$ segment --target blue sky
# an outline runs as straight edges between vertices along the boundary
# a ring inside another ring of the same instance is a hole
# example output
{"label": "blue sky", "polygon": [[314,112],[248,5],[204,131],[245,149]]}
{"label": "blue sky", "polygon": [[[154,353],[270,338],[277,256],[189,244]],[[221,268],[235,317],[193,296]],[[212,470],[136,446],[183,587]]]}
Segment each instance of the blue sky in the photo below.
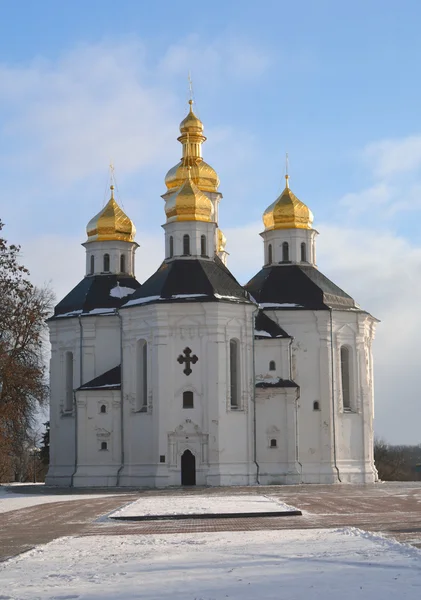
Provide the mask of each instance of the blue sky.
{"label": "blue sky", "polygon": [[10,240],[22,244],[22,254],[37,284],[50,280],[59,298],[83,277],[85,225],[107,200],[108,163],[114,161],[120,202],[138,226],[137,276],[142,281],[158,267],[163,251],[163,176],[179,160],[178,126],[187,111],[187,73],[191,69],[197,113],[205,124],[204,158],[219,172],[223,199],[220,212],[221,226],[228,238],[229,266],[241,282],[247,281],[262,265],[261,214],[283,188],[285,151],[289,153],[292,190],[312,208],[318,232],[318,264],[320,269],[381,320],[376,345],[376,434],[396,443],[420,443],[421,403],[418,399],[419,331],[421,327],[421,251],[420,232],[421,188],[421,85],[419,81],[421,4],[415,1],[270,1],[252,2],[248,0],[205,3],[174,1],[90,0],[70,2],[17,0],[3,4],[0,25],[0,177],[3,197],[1,218],[6,222],[5,233]]}

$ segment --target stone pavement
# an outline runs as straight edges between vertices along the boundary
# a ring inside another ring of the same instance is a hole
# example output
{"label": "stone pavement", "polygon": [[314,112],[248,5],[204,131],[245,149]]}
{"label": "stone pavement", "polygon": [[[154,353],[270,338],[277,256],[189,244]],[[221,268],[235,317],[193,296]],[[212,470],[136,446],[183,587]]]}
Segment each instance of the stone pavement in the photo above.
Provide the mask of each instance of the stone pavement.
{"label": "stone pavement", "polygon": [[[57,503],[41,505],[0,514],[0,561],[40,544],[48,542],[58,537],[70,535],[151,535],[161,533],[227,531],[242,531],[272,529],[334,528],[352,526],[390,536],[421,548],[421,482],[383,483],[363,486],[345,485],[324,486],[320,485],[292,486],[258,486],[246,488],[185,488],[165,490],[131,490],[112,496],[106,493],[100,498],[60,502],[58,489]],[[277,498],[303,511],[303,516],[278,518],[264,517],[249,518],[205,519],[169,521],[117,522],[98,518],[142,496],[178,495],[193,494],[214,496],[256,494]],[[50,488],[47,493],[55,493]],[[82,491],[72,490],[76,494]]]}

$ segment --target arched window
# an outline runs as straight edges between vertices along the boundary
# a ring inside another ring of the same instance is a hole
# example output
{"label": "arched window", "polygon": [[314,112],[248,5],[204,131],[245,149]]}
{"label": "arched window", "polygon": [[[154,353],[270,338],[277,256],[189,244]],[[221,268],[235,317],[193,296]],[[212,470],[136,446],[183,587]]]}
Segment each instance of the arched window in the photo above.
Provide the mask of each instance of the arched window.
{"label": "arched window", "polygon": [[110,258],[109,254],[104,254],[103,261],[103,268],[104,272],[109,272],[110,270]]}
{"label": "arched window", "polygon": [[205,235],[201,235],[201,256],[207,256],[207,250],[206,237]]}
{"label": "arched window", "polygon": [[318,401],[314,401],[313,406],[313,410],[317,411],[320,410],[319,402]]}
{"label": "arched window", "polygon": [[273,255],[272,246],[270,243],[268,246],[268,264],[272,264],[273,260]]}
{"label": "arched window", "polygon": [[66,352],[65,357],[65,393],[64,410],[69,412],[73,410],[73,352]]}
{"label": "arched window", "polygon": [[350,377],[350,352],[348,347],[342,346],[340,350],[341,370],[342,397],[343,405],[343,410],[351,410],[351,400]]}
{"label": "arched window", "polygon": [[94,255],[91,255],[90,260],[90,274],[93,275],[95,271],[95,259]]}
{"label": "arched window", "polygon": [[183,236],[183,255],[190,255],[190,236],[186,234],[186,235]]}
{"label": "arched window", "polygon": [[239,402],[239,345],[237,340],[232,339],[230,342],[230,402],[231,408],[238,408]]}
{"label": "arched window", "polygon": [[277,440],[275,439],[271,439],[270,442],[270,447],[272,448],[276,448],[277,446]]}
{"label": "arched window", "polygon": [[288,242],[283,242],[282,247],[282,262],[289,262],[289,246]]}
{"label": "arched window", "polygon": [[106,413],[107,411],[106,405],[101,405],[100,409],[100,413]]}
{"label": "arched window", "polygon": [[193,392],[191,391],[187,391],[183,392],[183,408],[192,408],[194,407],[193,398]]}
{"label": "arched window", "polygon": [[120,254],[120,272],[122,273],[126,273],[126,257],[123,253],[121,256]]}
{"label": "arched window", "polygon": [[275,371],[276,369],[276,365],[275,361],[271,360],[273,361],[270,361],[269,366],[269,370],[271,371]]}
{"label": "arched window", "polygon": [[148,389],[147,372],[148,368],[147,361],[147,343],[144,339],[137,342],[137,348],[136,352],[137,356],[136,366],[137,380],[137,394],[136,392],[137,400],[136,404],[137,406],[137,410],[144,412],[147,410],[147,399]]}
{"label": "arched window", "polygon": [[169,258],[172,258],[174,255],[174,243],[173,236],[170,236],[169,241]]}
{"label": "arched window", "polygon": [[105,450],[109,449],[107,447],[107,442],[101,442],[101,450]]}
{"label": "arched window", "polygon": [[306,245],[303,241],[301,244],[301,262],[307,262],[307,258]]}

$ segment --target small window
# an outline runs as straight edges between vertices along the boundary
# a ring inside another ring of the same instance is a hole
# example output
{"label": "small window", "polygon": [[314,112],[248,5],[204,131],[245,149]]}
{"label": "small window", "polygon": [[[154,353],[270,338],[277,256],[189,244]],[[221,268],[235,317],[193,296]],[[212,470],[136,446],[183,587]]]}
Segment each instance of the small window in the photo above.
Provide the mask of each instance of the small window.
{"label": "small window", "polygon": [[306,245],[303,241],[303,243],[301,243],[301,262],[307,262],[307,254],[306,249]]}
{"label": "small window", "polygon": [[100,413],[106,413],[107,411],[107,409],[106,405],[101,405],[100,409]]}
{"label": "small window", "polygon": [[109,272],[110,270],[110,258],[109,254],[104,254],[103,261],[103,268],[104,272]]}
{"label": "small window", "polygon": [[272,264],[273,260],[273,255],[272,246],[270,243],[268,246],[268,264]]}
{"label": "small window", "polygon": [[190,236],[186,234],[186,235],[183,236],[183,255],[190,255]]}
{"label": "small window", "polygon": [[165,455],[160,455],[160,463],[164,463],[166,462],[166,458]]}
{"label": "small window", "polygon": [[289,262],[289,246],[288,242],[283,242],[282,247],[282,262]]}
{"label": "small window", "polygon": [[125,255],[121,255],[120,258],[120,271],[121,273],[125,273],[126,271],[126,257]]}
{"label": "small window", "polygon": [[272,448],[276,448],[277,446],[277,440],[275,439],[271,439],[270,442],[270,447]]}
{"label": "small window", "polygon": [[95,258],[92,254],[90,258],[90,274],[93,275],[95,271]]}
{"label": "small window", "polygon": [[106,450],[108,449],[107,442],[101,442],[101,450]]}
{"label": "small window", "polygon": [[207,250],[206,237],[205,235],[201,235],[201,256],[207,256]]}
{"label": "small window", "polygon": [[194,407],[193,398],[193,392],[191,391],[187,391],[183,392],[183,408],[188,408],[186,409],[192,408]]}
{"label": "small window", "polygon": [[318,401],[314,401],[313,406],[313,410],[318,411],[320,410],[319,402]]}
{"label": "small window", "polygon": [[173,236],[170,236],[169,241],[169,258],[172,258],[174,255],[174,243]]}
{"label": "small window", "polygon": [[276,369],[276,365],[275,361],[270,361],[269,366],[269,370],[271,371],[275,371]]}

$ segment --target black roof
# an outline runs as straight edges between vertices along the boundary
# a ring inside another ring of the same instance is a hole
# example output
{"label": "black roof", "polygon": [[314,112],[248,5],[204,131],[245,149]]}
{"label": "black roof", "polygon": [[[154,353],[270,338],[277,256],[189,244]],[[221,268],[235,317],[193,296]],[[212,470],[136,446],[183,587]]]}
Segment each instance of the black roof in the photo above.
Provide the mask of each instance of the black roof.
{"label": "black roof", "polygon": [[245,288],[259,304],[271,303],[286,305],[272,308],[324,310],[331,308],[344,309],[359,309],[354,300],[340,288],[333,283],[316,268],[310,265],[284,265],[280,266],[266,266],[246,284]]}
{"label": "black roof", "polygon": [[291,387],[297,388],[299,387],[294,381],[290,380],[279,379],[273,382],[269,382],[263,381],[256,383],[256,387],[259,388],[293,388]]}
{"label": "black roof", "polygon": [[112,389],[121,389],[121,365],[119,365],[88,382],[82,385],[78,390]]}
{"label": "black roof", "polygon": [[147,280],[137,292],[130,297],[124,307],[129,307],[134,304],[143,304],[160,301],[160,302],[225,301],[250,302],[249,295],[217,256],[214,260],[196,259],[178,259],[162,263],[158,270]]}
{"label": "black roof", "polygon": [[[136,290],[140,287],[140,283],[133,277],[125,275],[110,274],[104,275],[87,276],[68,294],[55,307],[53,319],[60,316],[75,316],[79,314],[86,314],[95,309],[112,309],[119,308],[131,296],[126,294],[121,298],[117,289],[113,295],[109,294],[114,288],[129,288]],[[122,296],[126,290],[121,290]]]}
{"label": "black roof", "polygon": [[290,336],[274,321],[269,317],[261,310],[259,310],[256,317],[255,324],[255,338],[268,339],[268,336],[264,335],[259,335],[258,331],[259,332],[265,332],[269,334],[271,338],[290,338]]}

